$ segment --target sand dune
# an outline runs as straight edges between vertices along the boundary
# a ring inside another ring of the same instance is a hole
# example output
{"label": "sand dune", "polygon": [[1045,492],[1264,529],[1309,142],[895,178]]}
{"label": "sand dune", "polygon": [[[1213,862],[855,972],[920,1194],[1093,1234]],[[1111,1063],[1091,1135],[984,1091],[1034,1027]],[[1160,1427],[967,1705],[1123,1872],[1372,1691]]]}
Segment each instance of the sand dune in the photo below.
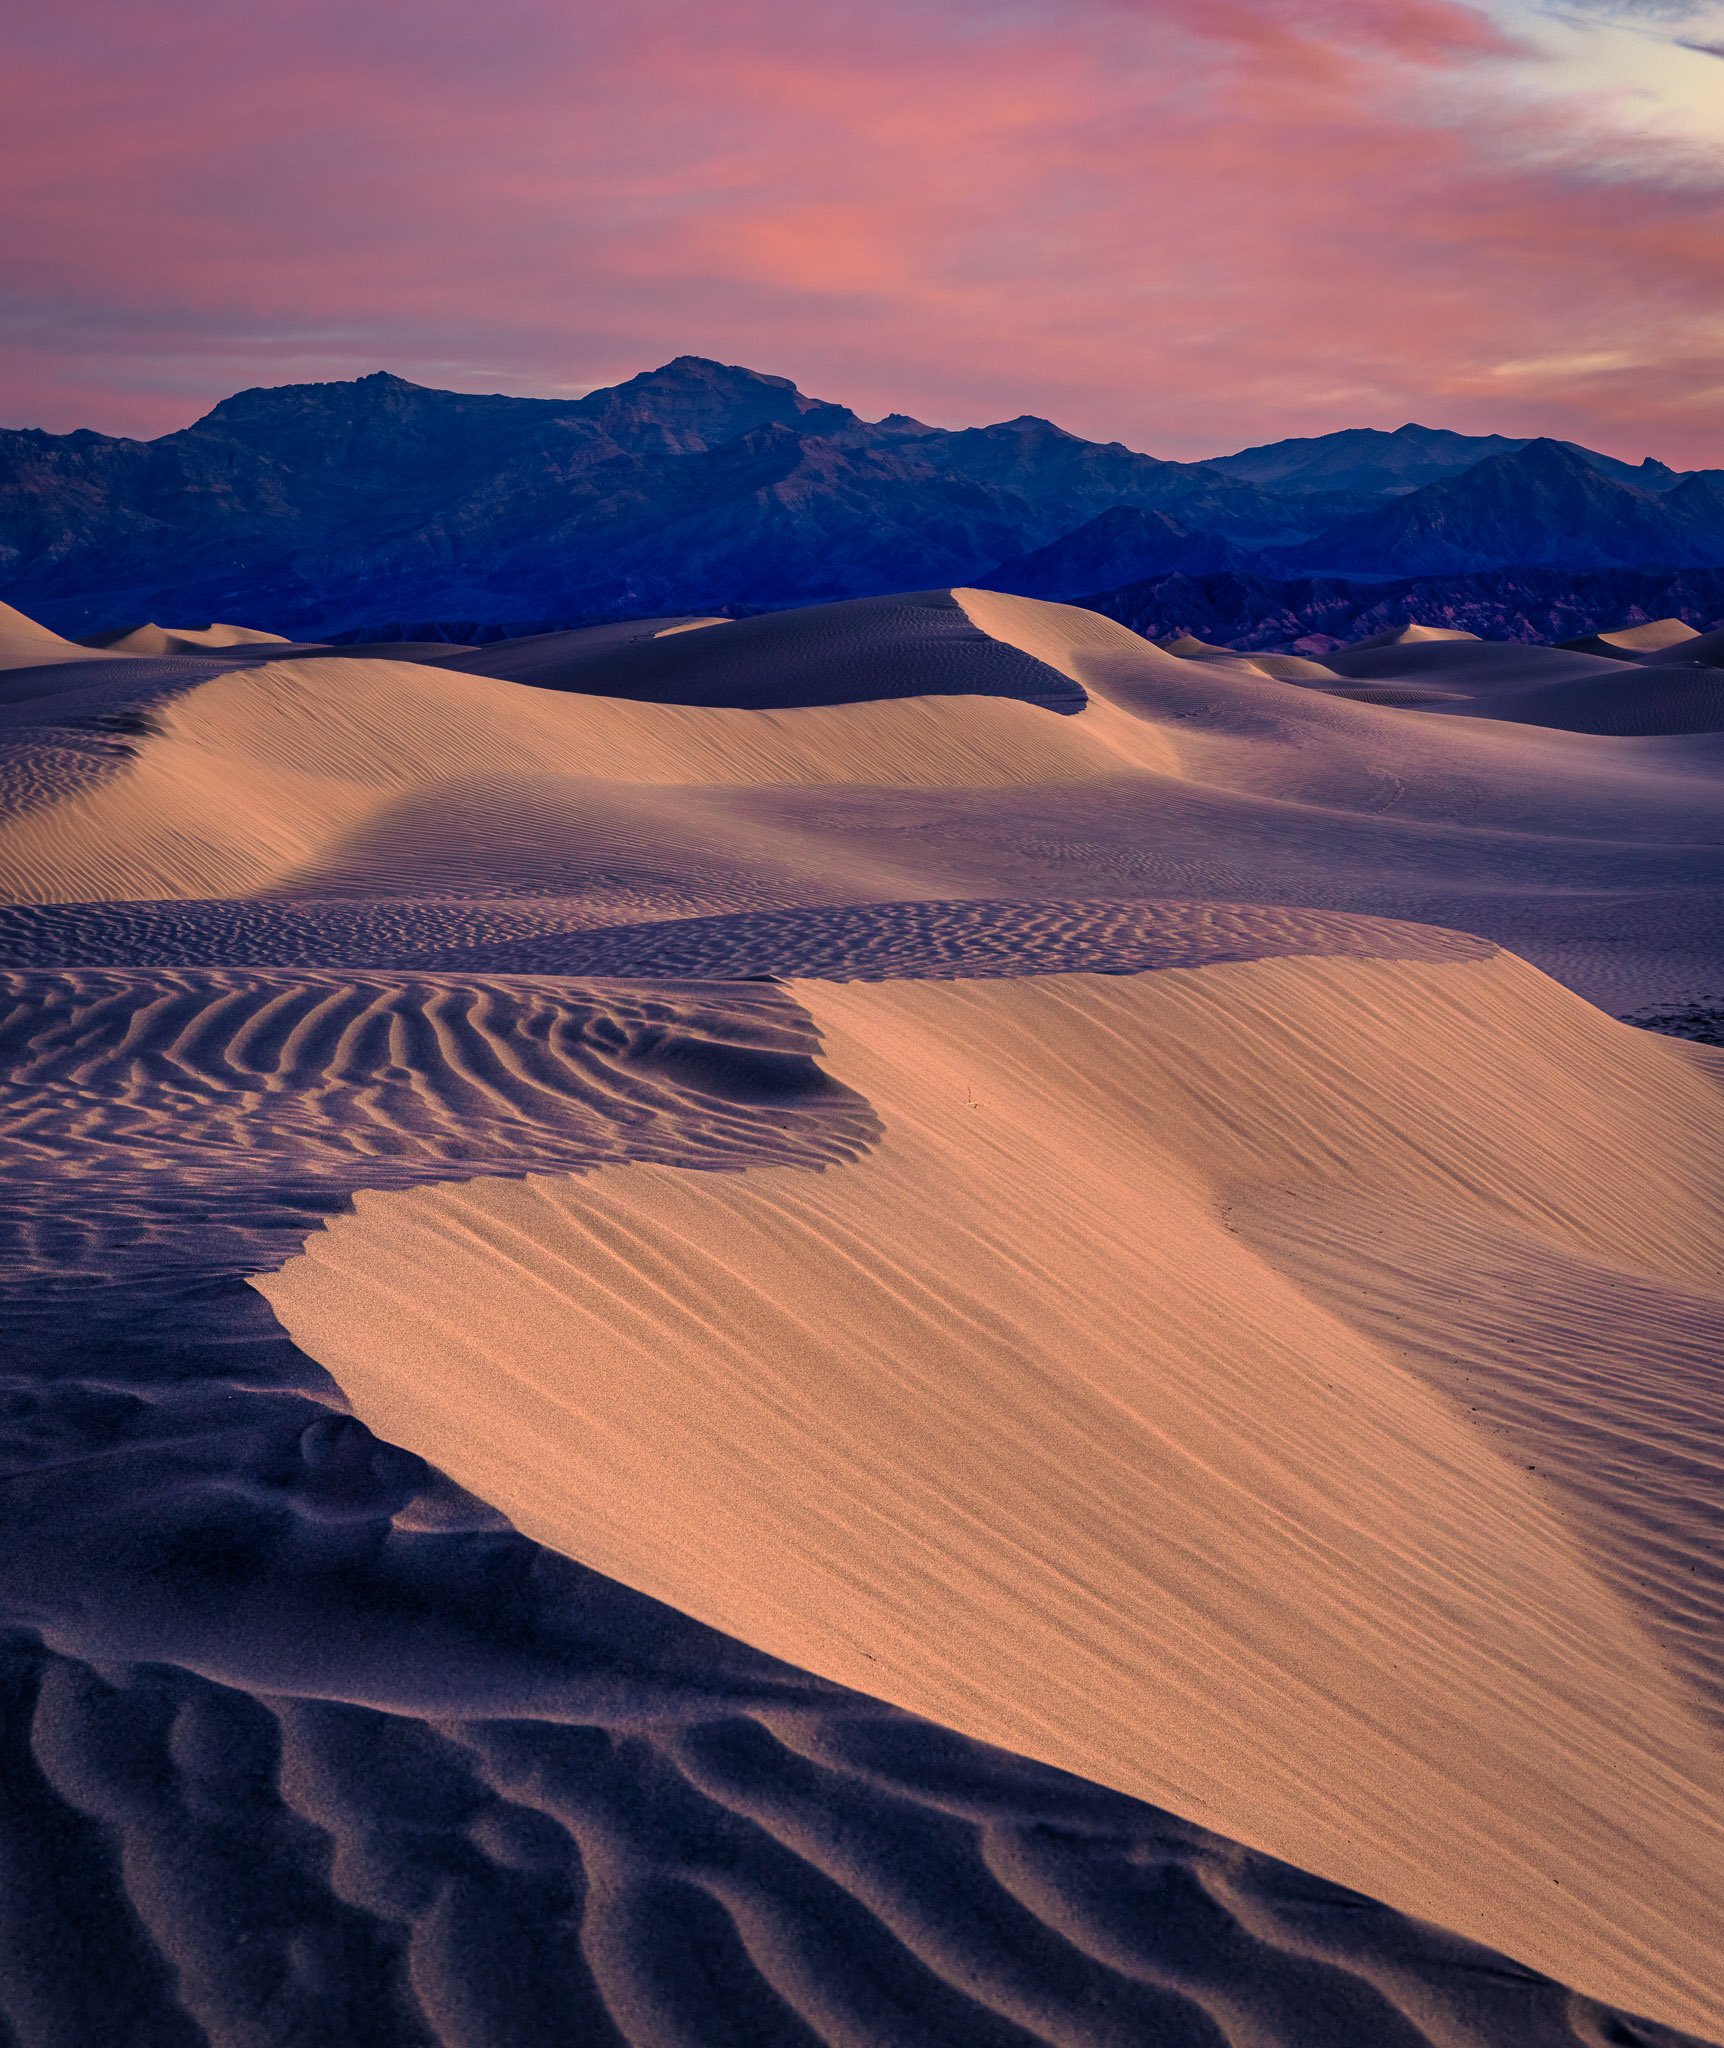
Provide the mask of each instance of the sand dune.
{"label": "sand dune", "polygon": [[1657,648],[1635,657],[1647,666],[1724,665],[1724,628],[1715,628],[1710,631]]}
{"label": "sand dune", "polygon": [[9,606],[0,603],[0,672],[71,661],[82,662],[91,659],[90,651],[78,643],[67,640]]}
{"label": "sand dune", "polygon": [[1242,666],[1257,673],[1289,680],[1321,680],[1333,673],[1323,665],[1302,656],[1259,652],[1245,653],[1213,645],[1188,635],[1155,643],[1167,652],[1185,660],[1226,663],[1231,666]]}
{"label": "sand dune", "polygon": [[1624,1031],[1502,956],[1476,965],[1288,961],[1195,969],[1115,984],[1062,980],[836,990],[799,984],[835,1071],[872,1101],[886,1133],[869,1159],[836,1175],[703,1180],[647,1169],[593,1182],[485,1182],[360,1202],[262,1288],[298,1341],[329,1364],[372,1427],[420,1449],[535,1535],[790,1661],[1164,1805],[1398,1906],[1499,1943],[1601,1997],[1715,2027],[1716,1877],[1724,1842],[1715,1747],[1639,1614],[1603,1587],[1555,1489],[1379,1348],[1357,1338],[1243,1247],[1227,1219],[1257,1197],[1343,1193],[1392,1219],[1404,1203],[1458,1210],[1535,1276],[1567,1258],[1723,1308],[1724,1209],[1711,1165],[1724,1097],[1673,1048]]}
{"label": "sand dune", "polygon": [[1466,715],[1493,717],[1521,724],[1553,726],[1571,732],[1631,735],[1676,735],[1724,732],[1724,668],[1658,669],[1618,681],[1590,679],[1495,695],[1485,701],[1473,700],[1465,707]]}
{"label": "sand dune", "polygon": [[114,629],[82,637],[77,644],[91,649],[104,649],[124,654],[158,656],[221,650],[254,645],[286,646],[290,644],[285,637],[242,626],[217,622],[203,628],[163,627],[151,622],[134,627]]}
{"label": "sand dune", "polygon": [[659,640],[709,626],[732,623],[723,617],[679,616],[622,622],[521,637],[458,652],[442,649],[439,664],[461,671],[551,688],[584,687],[581,678],[592,663],[638,643]]}
{"label": "sand dune", "polygon": [[775,712],[707,711],[541,692],[417,665],[320,659],[230,671],[161,706],[125,775],[49,814],[24,817],[0,839],[0,866],[11,894],[33,901],[233,893],[277,883],[392,815],[413,844],[435,843],[452,797],[503,817],[522,779],[578,810],[591,799],[582,784],[862,785],[981,788],[1114,780],[1147,763],[1172,768],[1174,756],[1153,732],[1105,707],[1079,724],[1006,699],[914,699]]}
{"label": "sand dune", "polygon": [[1562,649],[1505,642],[1487,642],[1470,639],[1463,641],[1401,643],[1375,649],[1340,649],[1331,654],[1327,664],[1335,675],[1365,681],[1384,682],[1415,679],[1480,694],[1589,678],[1622,680],[1621,663]]}
{"label": "sand dune", "polygon": [[1621,658],[1631,658],[1681,645],[1700,637],[1694,628],[1677,618],[1671,617],[1613,631],[1589,635],[1558,644],[1566,649]]}
{"label": "sand dune", "polygon": [[1378,648],[1428,644],[1449,641],[1473,641],[1479,637],[1465,631],[1411,623],[1352,643],[1343,652],[1352,653]]}
{"label": "sand dune", "polygon": [[[977,619],[971,601],[984,593],[929,591],[816,606],[737,621],[687,619],[595,628],[481,649],[444,665],[464,671],[631,701],[756,710],[959,694],[1020,698],[1075,712],[1083,696]],[[710,627],[724,627],[722,638],[707,637]]]}
{"label": "sand dune", "polygon": [[1464,647],[1411,647],[1394,653],[1349,649],[1331,657],[1331,666],[1342,676],[1359,678],[1362,686],[1344,692],[1356,700],[1600,735],[1669,736],[1724,730],[1724,671],[1692,662],[1646,671],[1606,648],[1587,653],[1576,642],[1559,649],[1476,642]]}
{"label": "sand dune", "polygon": [[[762,1165],[825,1191],[900,1141],[851,1088],[818,1076],[807,1022],[781,991],[194,972],[18,977],[8,989],[9,1122],[34,1168],[5,1183],[31,1274],[14,1366],[54,1363],[55,1398],[11,1419],[10,1463],[28,1474],[8,1568],[49,1647],[18,1664],[8,1700],[19,1736],[9,1777],[37,1907],[9,1936],[4,2010],[98,2030],[118,2005],[164,2039],[193,2024],[218,2041],[324,2033],[386,2044],[565,2039],[571,2017],[634,2043],[741,2038],[1101,2042],[1348,2039],[1477,2043],[1664,2041],[1522,1969],[1166,1812],[939,1730],[794,1671],[510,1534],[496,1516],[341,1415],[341,1392],[212,1277],[275,1266],[342,1191],[542,1167],[600,1191],[621,1158],[696,1187],[731,1185],[783,1206]],[[854,1416],[830,1384],[818,1458],[792,1494],[805,1503]],[[951,1036],[899,1016],[882,1059],[894,1069]],[[1145,983],[1037,982],[1059,1011]],[[904,992],[967,1003],[966,983],[814,993],[841,1003]],[[1227,1706],[1198,1761],[1225,1771],[1237,1706]],[[130,1909],[110,1911],[109,1843],[123,1850]],[[904,1461],[910,1506],[930,1469],[928,1444]],[[831,1495],[829,1535],[855,1513],[855,1485]],[[860,1476],[898,1459],[892,1432],[877,1438]],[[1022,1057],[1021,1030],[994,1047],[1003,1079]],[[954,1553],[955,1584],[974,1578],[975,1544]],[[861,1609],[850,1586],[833,1613],[851,1630]],[[1015,1217],[998,1210],[986,1229],[1005,1245]],[[950,1053],[925,1084],[951,1092]],[[286,1968],[311,1945],[330,1967]],[[989,1314],[1019,1306],[1023,1276]],[[642,1527],[667,1525],[657,1494]]]}
{"label": "sand dune", "polygon": [[[1126,896],[1290,903],[1483,930],[1616,1010],[1716,993],[1708,965],[1724,941],[1718,765],[1709,735],[1592,736],[1475,717],[1409,717],[1397,704],[1424,701],[1416,663],[1472,661],[1473,675],[1438,671],[1452,710],[1471,711],[1480,663],[1508,690],[1542,678],[1649,682],[1640,668],[1545,650],[1438,644],[1359,659],[1415,664],[1406,679],[1299,687],[1227,662],[1186,662],[1080,609],[965,592],[996,646],[1085,700],[1075,717],[985,695],[754,712],[620,703],[410,665],[317,656],[210,676],[202,657],[110,664],[114,684],[28,698],[0,715],[0,786],[17,820],[0,828],[0,874],[12,896],[47,901],[272,893],[315,899],[558,899],[562,929],[833,902]],[[906,635],[931,620],[938,652],[967,615],[920,604],[901,611]],[[404,957],[382,922],[377,950],[342,957],[381,966]],[[239,912],[214,909],[217,926],[248,960]],[[714,647],[749,621],[662,644]]]}
{"label": "sand dune", "polygon": [[0,1435],[9,1491],[0,2031],[35,2042],[475,2048],[947,2041],[1498,2047],[1719,2039],[1724,1420],[1712,1365],[1724,1327],[1720,1060],[1588,1006],[1724,999],[1724,807],[1706,667],[1402,635],[1322,664],[1153,645],[1078,608],[959,590],[744,620],[649,620],[473,650],[40,651],[0,678],[0,1227],[10,1352]]}

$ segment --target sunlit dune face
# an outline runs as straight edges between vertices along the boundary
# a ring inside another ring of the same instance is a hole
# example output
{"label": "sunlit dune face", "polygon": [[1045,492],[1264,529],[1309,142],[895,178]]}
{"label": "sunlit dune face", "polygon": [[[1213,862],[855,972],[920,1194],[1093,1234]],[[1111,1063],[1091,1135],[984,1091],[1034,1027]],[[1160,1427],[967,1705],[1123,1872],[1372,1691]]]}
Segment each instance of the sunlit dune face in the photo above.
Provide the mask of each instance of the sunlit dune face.
{"label": "sunlit dune face", "polygon": [[[826,0],[709,10],[662,0],[607,19],[530,0],[489,12],[271,3],[240,18],[199,6],[136,10],[77,0],[18,39],[6,127],[9,423],[161,433],[237,386],[392,369],[454,388],[579,392],[689,349],[785,374],[819,394],[959,425],[1035,410],[1086,434],[1189,457],[1285,434],[1418,418],[1475,431],[1545,432],[1684,466],[1724,463],[1724,350],[1716,294],[1721,177],[1701,120],[1707,79],[1724,80],[1698,14],[1596,9],[1562,30],[1524,4],[1143,0],[845,10]],[[1609,51],[1642,53],[1613,86]]]}

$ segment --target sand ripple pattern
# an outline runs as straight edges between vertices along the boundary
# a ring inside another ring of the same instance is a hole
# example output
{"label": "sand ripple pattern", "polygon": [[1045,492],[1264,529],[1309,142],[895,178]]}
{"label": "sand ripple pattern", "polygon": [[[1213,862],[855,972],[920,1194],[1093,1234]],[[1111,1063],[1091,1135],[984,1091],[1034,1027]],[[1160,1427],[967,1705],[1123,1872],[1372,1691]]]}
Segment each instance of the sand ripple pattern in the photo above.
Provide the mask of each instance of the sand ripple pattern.
{"label": "sand ripple pattern", "polygon": [[815,1064],[816,1038],[802,1013],[777,990],[605,990],[504,979],[184,969],[0,974],[0,1108],[10,1136],[4,1216],[19,1274],[120,1274],[152,1261],[239,1273],[274,1263],[353,1190],[476,1174],[577,1171],[636,1159],[728,1170],[766,1162],[818,1167],[855,1156],[875,1130],[868,1106]]}
{"label": "sand ripple pattern", "polygon": [[0,904],[0,967],[180,967],[190,962],[214,967],[389,968],[408,963],[459,968],[476,947],[499,948],[616,920],[569,899],[376,897],[329,900],[206,899],[132,902],[110,901],[62,905]]}
{"label": "sand ripple pattern", "polygon": [[[303,2048],[683,2048],[683,2044],[969,2048],[1313,2048],[1313,2044],[1675,2048],[1692,2037],[1619,2016],[1468,1944],[1116,1795],[860,1702],[818,1713],[718,1713],[678,1729],[559,1725],[527,1720],[435,1722],[324,1701],[258,1696],[161,1666],[102,1676],[78,1661],[27,1653],[8,1659],[0,1702],[11,1805],[24,1824],[1,1918],[0,2013],[19,2048],[104,2040],[157,2048],[291,2041]],[[128,1889],[113,1891],[108,1843],[118,1847]]]}
{"label": "sand ripple pattern", "polygon": [[[965,900],[864,904],[674,920],[516,943],[507,952],[536,971],[651,977],[780,975],[840,981],[995,977],[1080,972],[1123,974],[1288,956],[1450,960],[1483,959],[1497,950],[1490,942],[1465,933],[1377,918],[1245,904],[1105,900],[1040,902]],[[473,964],[487,965],[491,952],[479,947]]]}
{"label": "sand ripple pattern", "polygon": [[1286,956],[1464,960],[1487,957],[1494,947],[1471,934],[1381,917],[1240,903],[1102,897],[1071,900],[931,899],[752,910],[614,923],[578,899],[489,899],[455,902],[391,898],[304,902],[229,900],[0,906],[0,965],[171,966],[193,957],[212,965],[467,968],[488,972],[733,980],[768,975],[830,979],[909,979],[1081,972],[1126,973]]}
{"label": "sand ripple pattern", "polygon": [[1381,1205],[1308,1200],[1240,1205],[1234,1219],[1271,1257],[1286,1261],[1336,1313],[1409,1362],[1500,1438],[1515,1461],[1563,1492],[1599,1539],[1606,1572],[1642,1613],[1651,1613],[1659,1645],[1715,1726],[1724,1729],[1724,1552],[1718,1503],[1724,1499],[1724,1298],[1535,1245],[1509,1229],[1482,1230],[1448,1206],[1387,1218]]}
{"label": "sand ripple pattern", "polygon": [[158,729],[154,707],[221,673],[227,662],[159,657],[65,662],[24,669],[0,670],[0,823],[84,793],[123,770],[134,757],[136,740]]}
{"label": "sand ripple pattern", "polygon": [[41,741],[0,738],[0,822],[53,805],[123,771],[134,755],[124,734],[93,730],[86,736],[67,729]]}

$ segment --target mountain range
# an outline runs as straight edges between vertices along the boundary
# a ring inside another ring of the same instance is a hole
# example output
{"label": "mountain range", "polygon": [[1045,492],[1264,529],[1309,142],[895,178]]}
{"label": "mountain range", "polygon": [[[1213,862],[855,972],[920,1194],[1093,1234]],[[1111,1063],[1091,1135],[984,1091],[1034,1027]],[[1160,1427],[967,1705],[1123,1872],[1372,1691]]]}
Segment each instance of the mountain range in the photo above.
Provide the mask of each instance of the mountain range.
{"label": "mountain range", "polygon": [[[1465,435],[1408,424],[1390,434],[1370,429],[1345,429],[1321,437],[1289,439],[1209,460],[1208,466],[1275,491],[1298,495],[1340,490],[1379,495],[1404,493],[1468,470],[1492,455],[1514,453],[1529,446],[1529,438]],[[1682,474],[1648,456],[1638,467],[1571,443],[1560,444],[1604,474],[1647,490],[1662,491],[1682,481]]]}
{"label": "mountain range", "polygon": [[1189,637],[1250,652],[1288,652],[1322,658],[1336,649],[1413,625],[1461,632],[1485,640],[1555,644],[1645,621],[1679,619],[1701,631],[1724,620],[1724,568],[1569,570],[1521,566],[1463,576],[1364,580],[1335,577],[1277,578],[1249,572],[1154,575],[1119,588],[1084,595],[1082,602],[1155,641]]}
{"label": "mountain range", "polygon": [[431,391],[391,375],[240,392],[190,427],[147,443],[89,432],[0,431],[0,598],[71,635],[139,621],[235,617],[304,638],[401,618],[583,620],[657,613],[741,611],[961,583],[1064,599],[1117,591],[1166,576],[1277,579],[1463,576],[1527,565],[1576,570],[1724,565],[1724,473],[1629,464],[1555,440],[1460,435],[1413,425],[1276,443],[1207,462],[1174,462],[1076,436],[1031,415],[983,428],[944,431],[898,413],[871,423],[780,378],[691,356],[571,401]]}

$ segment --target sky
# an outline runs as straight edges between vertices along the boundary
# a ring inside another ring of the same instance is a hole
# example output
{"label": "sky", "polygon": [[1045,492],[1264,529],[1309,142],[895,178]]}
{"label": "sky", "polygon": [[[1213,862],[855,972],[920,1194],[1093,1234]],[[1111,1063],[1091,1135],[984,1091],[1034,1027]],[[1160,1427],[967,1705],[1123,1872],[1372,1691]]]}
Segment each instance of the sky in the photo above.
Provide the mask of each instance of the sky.
{"label": "sky", "polygon": [[1634,460],[1724,467],[1724,0],[919,0],[414,0],[60,0],[13,23],[0,157],[0,424],[153,436],[184,426],[234,389],[389,371],[441,388],[572,396],[690,352],[789,377],[817,397],[957,427],[1035,412],[1087,436],[1186,459],[1353,425],[1557,435]]}

